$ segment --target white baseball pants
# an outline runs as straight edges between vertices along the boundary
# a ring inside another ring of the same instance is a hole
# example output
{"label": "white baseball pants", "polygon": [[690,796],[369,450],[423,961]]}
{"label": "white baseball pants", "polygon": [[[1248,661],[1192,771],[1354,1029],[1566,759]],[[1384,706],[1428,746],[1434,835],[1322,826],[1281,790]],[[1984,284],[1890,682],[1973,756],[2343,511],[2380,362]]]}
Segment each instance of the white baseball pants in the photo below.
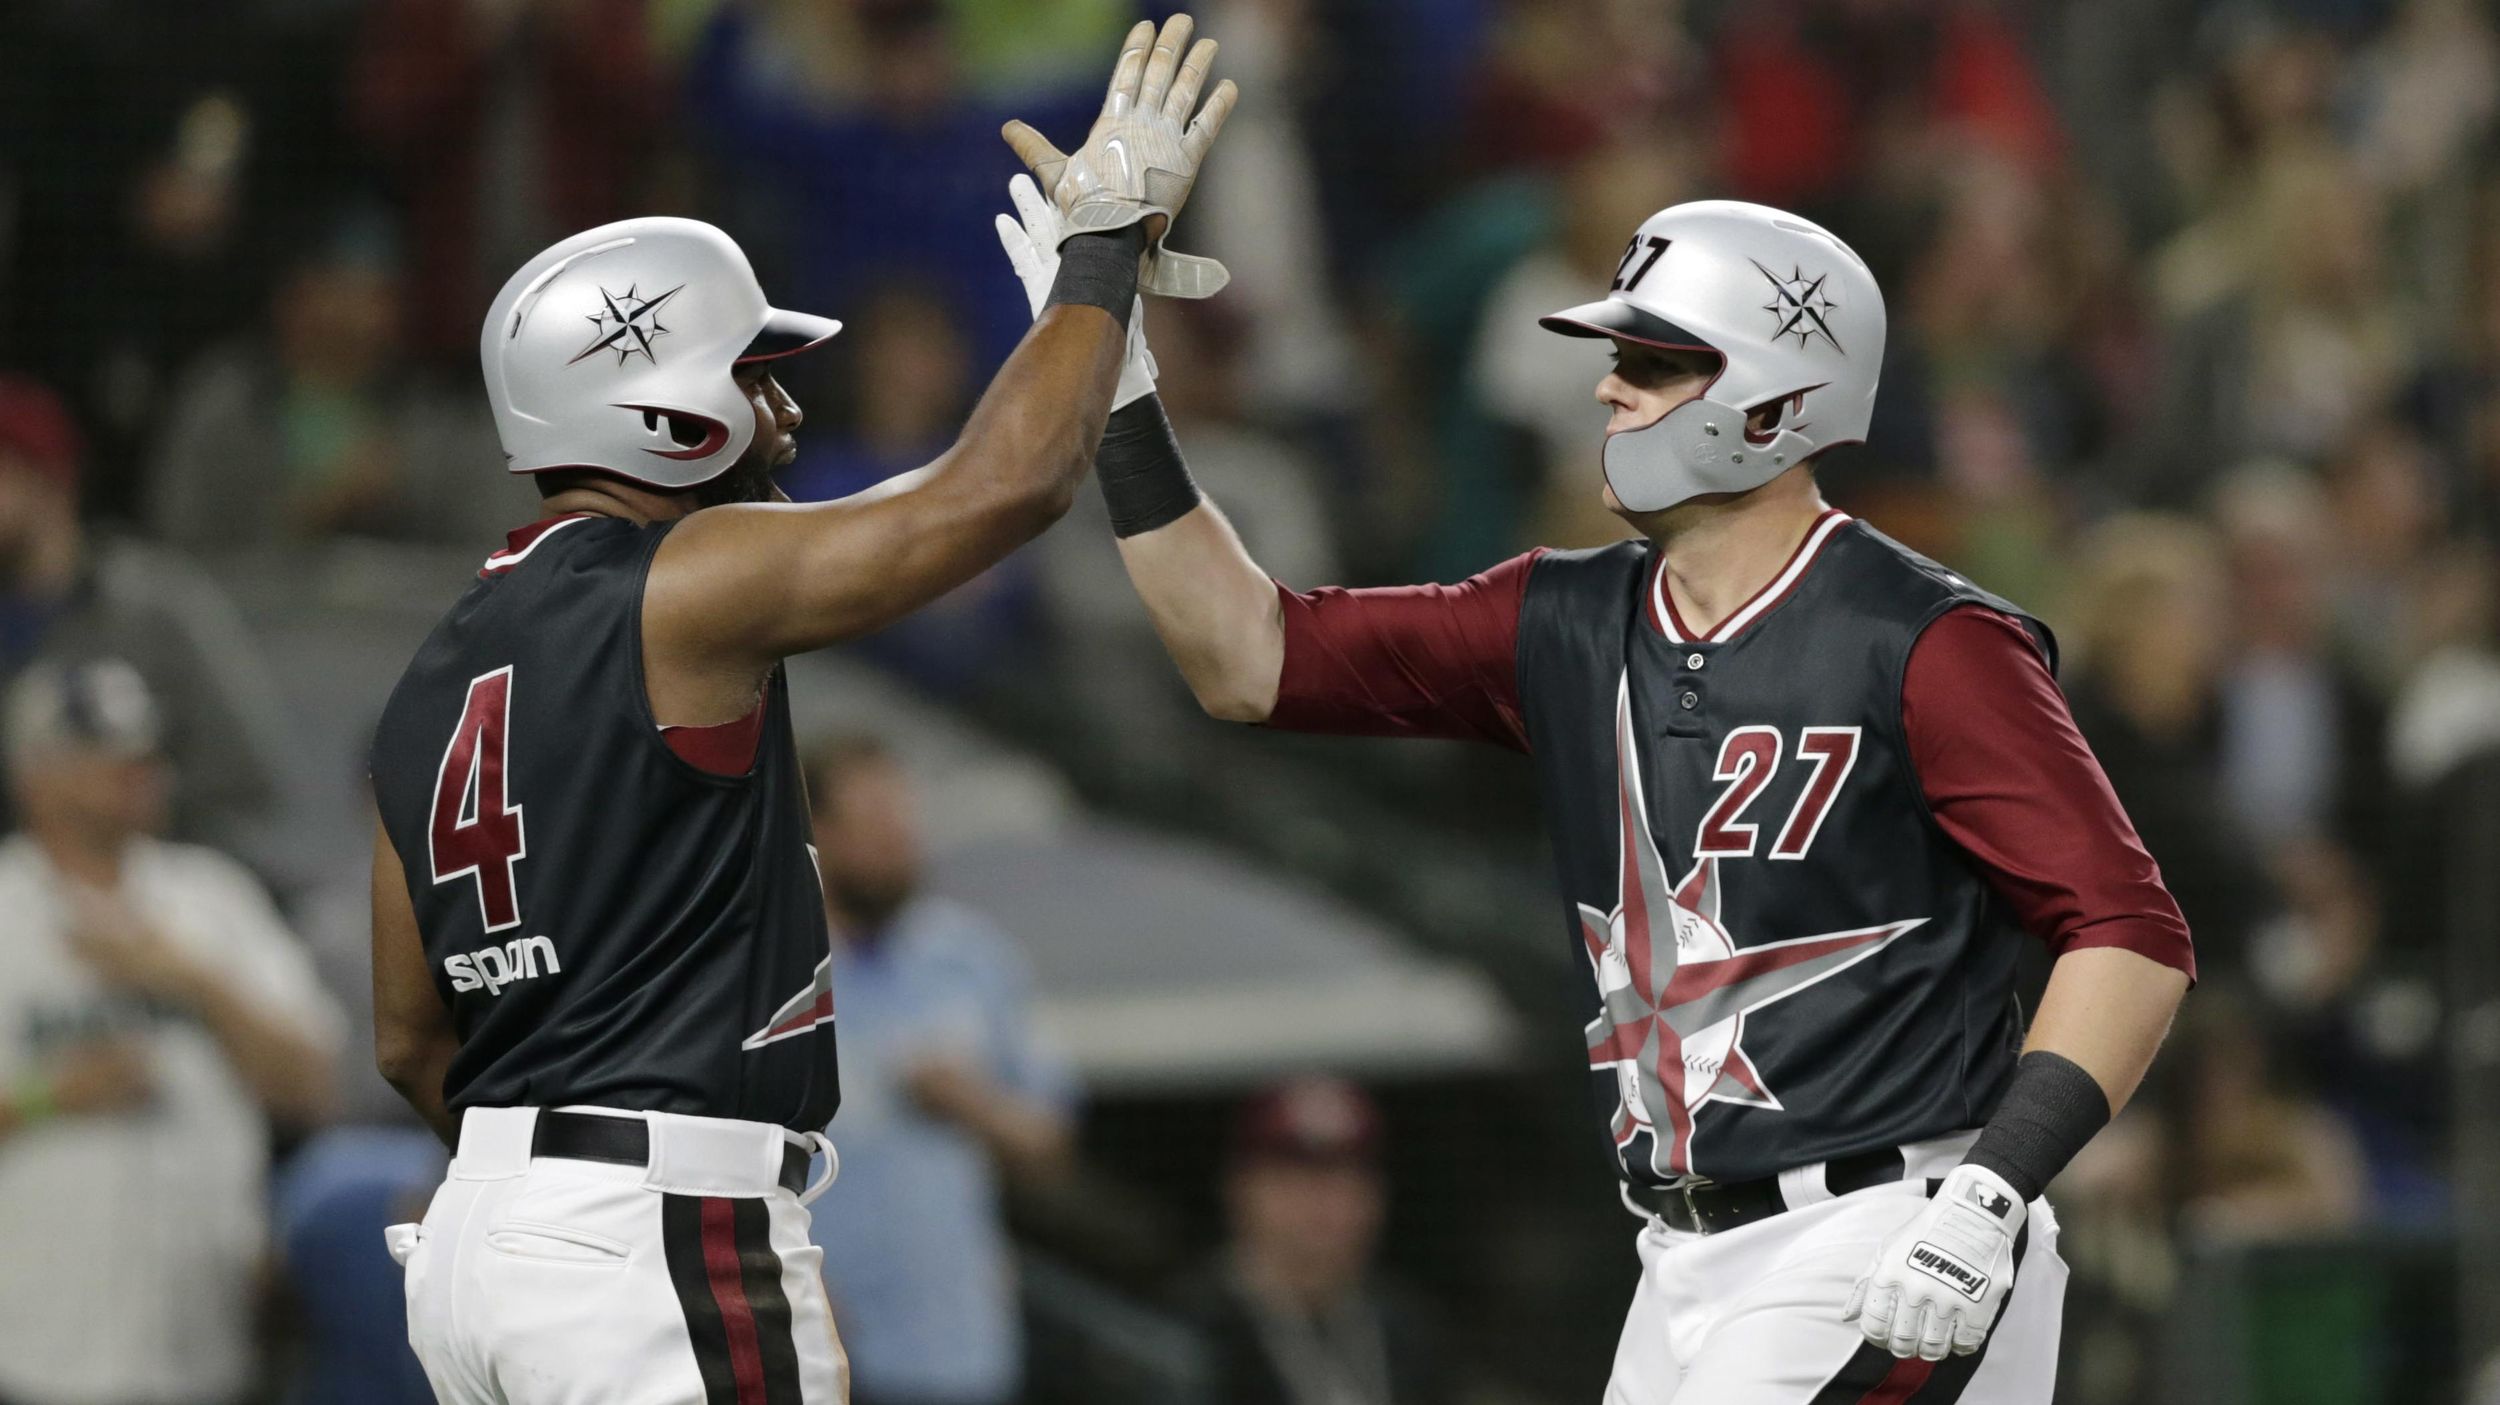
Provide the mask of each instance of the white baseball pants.
{"label": "white baseball pants", "polygon": [[1780,1178],[1790,1210],[1713,1236],[1677,1232],[1652,1219],[1638,1237],[1641,1280],[1619,1344],[1604,1405],[2050,1405],[2068,1268],[2056,1252],[2057,1224],[2045,1199],[2031,1202],[2010,1291],[1982,1350],[1936,1362],[1901,1360],[1869,1342],[1840,1313],[1882,1241],[1924,1206],[1928,1175],[1942,1176],[1969,1141],[1963,1136],[1946,1157],[1935,1143],[1905,1149],[1914,1178],[1834,1198],[1818,1194],[1819,1177],[1790,1172]]}
{"label": "white baseball pants", "polygon": [[421,1225],[393,1226],[391,1249],[405,1267],[410,1339],[439,1400],[448,1405],[844,1405],[848,1375],[821,1278],[821,1251],[810,1242],[807,1200],[778,1183],[784,1150],[794,1135],[767,1124],[651,1113],[609,1112],[649,1122],[648,1166],[530,1156],[537,1109],[480,1109],[465,1113],[457,1154]]}

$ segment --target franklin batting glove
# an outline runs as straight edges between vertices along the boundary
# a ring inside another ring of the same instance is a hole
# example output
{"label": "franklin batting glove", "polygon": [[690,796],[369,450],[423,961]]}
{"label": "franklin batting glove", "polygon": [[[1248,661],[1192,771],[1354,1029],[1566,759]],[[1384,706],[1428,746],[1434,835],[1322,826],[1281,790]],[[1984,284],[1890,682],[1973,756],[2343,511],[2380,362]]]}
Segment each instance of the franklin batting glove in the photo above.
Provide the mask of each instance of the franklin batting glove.
{"label": "franklin batting glove", "polygon": [[1942,1359],[1948,1352],[1967,1355],[1983,1345],[2013,1280],[2015,1241],[2025,1222],[2027,1207],[2002,1178],[1983,1167],[1964,1163],[1949,1174],[1930,1203],[1881,1245],[1868,1272],[1859,1279],[1841,1318],[1858,1323],[1867,1340],[1901,1358]]}
{"label": "franklin batting glove", "polygon": [[1221,290],[1230,275],[1216,260],[1174,253],[1162,247],[1169,224],[1185,203],[1206,155],[1237,99],[1237,88],[1228,80],[1216,84],[1194,121],[1190,120],[1217,49],[1213,40],[1201,40],[1181,59],[1194,27],[1190,16],[1181,13],[1168,20],[1158,38],[1151,23],[1140,21],[1127,36],[1098,121],[1075,153],[1063,153],[1021,120],[1007,123],[1002,133],[1065,218],[1062,238],[1146,223],[1151,239],[1140,290],[1164,296],[1202,298]]}

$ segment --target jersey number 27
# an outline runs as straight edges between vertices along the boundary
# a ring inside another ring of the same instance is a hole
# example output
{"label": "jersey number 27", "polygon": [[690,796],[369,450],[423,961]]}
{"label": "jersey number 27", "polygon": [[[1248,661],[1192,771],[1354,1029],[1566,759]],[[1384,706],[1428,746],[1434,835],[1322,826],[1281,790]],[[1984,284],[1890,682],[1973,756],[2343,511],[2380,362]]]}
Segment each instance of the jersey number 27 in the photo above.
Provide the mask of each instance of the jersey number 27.
{"label": "jersey number 27", "polygon": [[[1729,783],[1703,817],[1696,833],[1695,857],[1750,857],[1758,851],[1759,827],[1742,816],[1780,764],[1784,739],[1780,729],[1755,724],[1736,729],[1725,738],[1712,778]],[[1805,727],[1798,736],[1795,754],[1814,768],[1769,851],[1772,860],[1804,859],[1857,759],[1861,728],[1849,727]]]}
{"label": "jersey number 27", "polygon": [[432,879],[437,885],[474,875],[485,932],[491,933],[520,925],[515,866],[526,853],[522,808],[509,802],[506,789],[509,750],[507,740],[513,669],[507,666],[471,680],[462,714],[440,766],[428,828]]}

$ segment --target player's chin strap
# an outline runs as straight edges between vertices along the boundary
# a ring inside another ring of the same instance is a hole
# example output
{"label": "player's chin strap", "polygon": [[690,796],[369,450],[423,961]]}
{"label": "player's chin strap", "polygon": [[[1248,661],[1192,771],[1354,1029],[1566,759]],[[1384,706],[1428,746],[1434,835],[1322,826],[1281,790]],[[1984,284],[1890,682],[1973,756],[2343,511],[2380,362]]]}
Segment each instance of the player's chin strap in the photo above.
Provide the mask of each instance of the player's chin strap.
{"label": "player's chin strap", "polygon": [[1603,464],[1607,480],[1625,509],[1636,512],[1660,511],[1704,494],[1743,492],[1762,485],[1813,454],[1816,444],[1783,426],[1765,444],[1747,440],[1747,411],[1719,402],[1699,398],[1680,404],[1649,426],[1614,433],[1604,441]]}
{"label": "player's chin strap", "polygon": [[811,1205],[837,1180],[840,1168],[838,1152],[829,1138],[821,1132],[811,1132],[804,1134],[814,1151],[823,1158],[824,1169],[820,1177],[811,1182],[799,1195],[799,1201],[803,1206]]}

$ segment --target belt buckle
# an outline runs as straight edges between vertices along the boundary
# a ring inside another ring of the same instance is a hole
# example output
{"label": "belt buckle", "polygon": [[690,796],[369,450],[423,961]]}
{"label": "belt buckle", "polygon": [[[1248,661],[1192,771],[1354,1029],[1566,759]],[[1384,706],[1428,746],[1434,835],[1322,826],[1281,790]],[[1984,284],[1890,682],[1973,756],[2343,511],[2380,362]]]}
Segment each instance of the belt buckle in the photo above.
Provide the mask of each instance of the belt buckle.
{"label": "belt buckle", "polygon": [[1676,1193],[1681,1196],[1695,1233],[1707,1234],[1710,1230],[1704,1221],[1694,1194],[1694,1182],[1687,1180],[1676,1187]]}

